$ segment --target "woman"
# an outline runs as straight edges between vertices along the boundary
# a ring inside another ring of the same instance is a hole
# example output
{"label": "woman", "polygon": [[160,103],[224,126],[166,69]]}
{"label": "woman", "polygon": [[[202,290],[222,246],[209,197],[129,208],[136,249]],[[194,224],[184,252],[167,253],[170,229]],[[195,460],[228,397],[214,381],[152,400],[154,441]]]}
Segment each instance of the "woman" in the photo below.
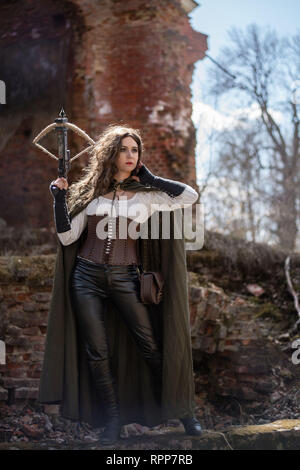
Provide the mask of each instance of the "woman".
{"label": "woman", "polygon": [[[194,415],[194,389],[186,285],[186,271],[183,239],[179,240],[172,236],[168,239],[142,238],[140,228],[156,224],[153,213],[174,212],[178,209],[193,204],[198,198],[198,193],[188,185],[156,176],[141,162],[143,144],[139,132],[126,126],[111,125],[103,132],[91,151],[91,158],[84,177],[70,187],[68,205],[66,201],[67,179],[59,178],[49,185],[54,199],[53,207],[58,241],[58,250],[53,292],[50,309],[43,369],[41,378],[39,402],[44,403],[61,403],[62,414],[67,417],[106,426],[99,442],[112,445],[119,437],[122,424],[137,422],[150,426],[156,425],[169,418],[179,418],[189,435],[201,435],[201,427]],[[165,281],[163,301],[158,305],[144,305],[140,299],[138,269],[161,270]]]}

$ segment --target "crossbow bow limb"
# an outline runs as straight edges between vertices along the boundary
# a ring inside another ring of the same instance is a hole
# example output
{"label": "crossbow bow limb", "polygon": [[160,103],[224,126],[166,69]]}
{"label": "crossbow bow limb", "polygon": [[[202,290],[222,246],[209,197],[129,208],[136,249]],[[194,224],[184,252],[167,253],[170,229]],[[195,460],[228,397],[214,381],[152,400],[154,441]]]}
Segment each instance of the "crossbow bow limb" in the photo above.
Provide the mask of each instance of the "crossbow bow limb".
{"label": "crossbow bow limb", "polygon": [[[58,170],[58,176],[66,178],[71,166],[71,162],[78,158],[90,149],[90,146],[95,144],[94,140],[89,137],[87,133],[86,133],[76,125],[69,123],[67,117],[63,108],[62,108],[57,119],[55,119],[55,122],[49,125],[44,129],[34,138],[33,143],[35,145],[46,154],[52,158],[59,161]],[[86,140],[90,145],[70,159],[70,151],[68,148],[68,130],[72,130]],[[53,130],[57,132],[58,140],[58,157],[53,154],[44,147],[38,143],[46,135],[53,131]]]}

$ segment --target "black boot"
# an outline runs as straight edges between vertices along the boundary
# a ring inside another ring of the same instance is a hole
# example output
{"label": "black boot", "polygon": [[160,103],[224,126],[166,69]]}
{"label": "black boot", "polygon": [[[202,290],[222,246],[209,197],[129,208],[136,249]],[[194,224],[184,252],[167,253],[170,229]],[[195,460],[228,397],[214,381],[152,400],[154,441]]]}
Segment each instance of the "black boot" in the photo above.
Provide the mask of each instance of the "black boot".
{"label": "black boot", "polygon": [[161,402],[162,384],[162,380],[160,376],[154,376],[153,384],[154,386],[154,396],[158,406],[161,406]]}
{"label": "black boot", "polygon": [[153,381],[153,388],[155,400],[156,401],[158,406],[161,406],[162,383],[162,362],[160,358],[158,361],[154,361],[150,363]]}
{"label": "black boot", "polygon": [[180,419],[180,420],[184,426],[186,434],[189,435],[200,436],[202,433],[202,429],[200,424],[198,420],[194,417],[192,418],[188,418]]}
{"label": "black boot", "polygon": [[110,413],[110,416],[103,433],[99,440],[99,443],[103,445],[112,445],[112,444],[116,443],[120,436],[121,426],[119,416],[114,416]]}
{"label": "black boot", "polygon": [[115,382],[112,376],[109,359],[103,359],[105,360],[89,361],[90,366],[96,389],[100,396],[105,414],[105,429],[99,441],[100,444],[107,445],[114,444],[120,436],[121,426],[119,411],[119,406],[116,394]]}

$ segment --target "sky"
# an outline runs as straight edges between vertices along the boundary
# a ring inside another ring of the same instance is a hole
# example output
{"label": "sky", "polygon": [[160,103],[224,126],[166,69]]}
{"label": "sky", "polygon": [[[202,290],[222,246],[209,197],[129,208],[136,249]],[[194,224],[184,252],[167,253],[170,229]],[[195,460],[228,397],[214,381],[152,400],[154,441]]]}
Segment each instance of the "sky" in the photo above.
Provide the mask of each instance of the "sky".
{"label": "sky", "polygon": [[[193,29],[208,35],[208,55],[217,60],[220,49],[230,43],[228,30],[235,27],[245,31],[247,26],[252,23],[265,27],[269,27],[277,32],[279,36],[293,35],[300,31],[300,0],[196,0],[199,5],[189,14],[190,22]],[[207,127],[204,133],[198,132],[196,154],[198,179],[202,178],[201,170],[203,162],[209,157],[209,146],[203,142],[204,135],[210,126],[220,128],[233,122],[233,118],[221,113],[205,99],[201,83],[205,83],[207,69],[212,67],[213,63],[207,57],[202,60],[196,62],[191,86],[193,106],[193,119],[195,127],[199,129],[199,122],[203,123],[203,116]],[[253,109],[253,114],[258,110]]]}

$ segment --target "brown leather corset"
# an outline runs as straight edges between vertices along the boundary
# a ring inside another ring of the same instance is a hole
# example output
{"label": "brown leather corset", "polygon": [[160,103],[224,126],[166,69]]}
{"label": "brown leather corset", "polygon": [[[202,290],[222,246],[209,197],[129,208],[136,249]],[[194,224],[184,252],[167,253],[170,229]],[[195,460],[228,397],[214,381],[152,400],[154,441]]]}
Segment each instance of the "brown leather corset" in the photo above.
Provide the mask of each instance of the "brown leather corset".
{"label": "brown leather corset", "polygon": [[131,238],[128,232],[128,228],[129,224],[134,224],[132,230],[138,231],[140,224],[126,217],[121,217],[126,220],[125,226],[127,238],[119,238],[120,216],[113,219],[108,219],[106,223],[103,223],[102,231],[107,234],[106,238],[99,238],[96,232],[97,224],[108,215],[103,215],[99,216],[95,215],[88,215],[88,220],[87,237],[78,251],[78,256],[93,262],[101,264],[122,265],[140,264],[139,243],[139,238],[135,239]]}

